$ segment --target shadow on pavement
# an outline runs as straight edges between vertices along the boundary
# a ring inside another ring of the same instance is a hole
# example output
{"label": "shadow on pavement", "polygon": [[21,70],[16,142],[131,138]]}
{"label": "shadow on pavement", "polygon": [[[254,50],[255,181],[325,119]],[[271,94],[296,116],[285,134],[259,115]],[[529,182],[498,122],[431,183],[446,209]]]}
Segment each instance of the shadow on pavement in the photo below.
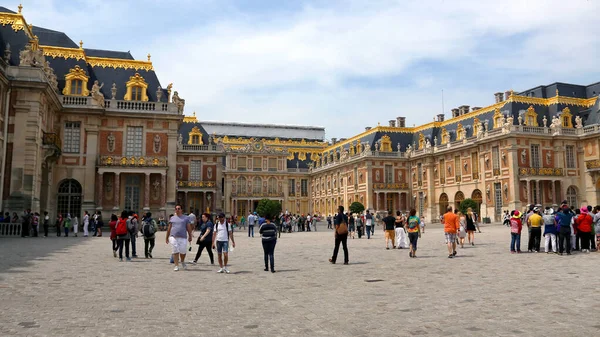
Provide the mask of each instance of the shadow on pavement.
{"label": "shadow on pavement", "polygon": [[4,237],[0,238],[0,254],[3,258],[0,262],[0,274],[5,273],[15,273],[26,272],[21,270],[13,270],[13,268],[27,267],[31,265],[33,261],[38,260],[46,261],[51,260],[52,254],[69,254],[68,248],[84,243],[89,240],[106,240],[107,248],[110,243],[109,238],[81,237],[63,237],[50,236],[46,238],[42,237],[32,237],[28,238],[14,237]]}

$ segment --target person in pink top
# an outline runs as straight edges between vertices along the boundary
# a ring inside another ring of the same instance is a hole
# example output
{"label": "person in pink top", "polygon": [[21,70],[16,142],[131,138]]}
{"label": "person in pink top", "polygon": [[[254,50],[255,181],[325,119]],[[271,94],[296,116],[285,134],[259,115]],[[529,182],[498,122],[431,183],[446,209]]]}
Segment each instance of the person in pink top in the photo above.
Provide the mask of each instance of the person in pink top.
{"label": "person in pink top", "polygon": [[520,246],[521,235],[522,227],[521,214],[518,210],[514,210],[510,219],[511,241],[510,249],[512,253],[521,253]]}

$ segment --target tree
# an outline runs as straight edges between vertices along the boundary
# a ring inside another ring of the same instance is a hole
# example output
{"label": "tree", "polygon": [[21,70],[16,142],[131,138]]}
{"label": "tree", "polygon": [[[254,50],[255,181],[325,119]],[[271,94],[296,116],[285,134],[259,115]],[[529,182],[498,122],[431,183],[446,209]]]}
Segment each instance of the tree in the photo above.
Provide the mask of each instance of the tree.
{"label": "tree", "polygon": [[358,202],[354,202],[350,205],[349,209],[350,213],[355,214],[361,214],[365,209],[364,205],[362,203]]}
{"label": "tree", "polygon": [[477,202],[472,199],[468,198],[466,199],[465,199],[461,202],[459,207],[461,212],[464,214],[466,214],[468,208],[471,208],[475,213],[478,209],[478,205]]}
{"label": "tree", "polygon": [[263,199],[259,201],[256,211],[259,215],[272,220],[281,213],[282,207],[281,203],[277,201],[268,199]]}

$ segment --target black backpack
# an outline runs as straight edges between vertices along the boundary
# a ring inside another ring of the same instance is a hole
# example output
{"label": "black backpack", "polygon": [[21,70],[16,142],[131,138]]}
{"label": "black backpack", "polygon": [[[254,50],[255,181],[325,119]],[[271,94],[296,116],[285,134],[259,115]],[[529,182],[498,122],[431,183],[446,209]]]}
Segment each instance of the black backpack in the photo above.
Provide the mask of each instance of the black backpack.
{"label": "black backpack", "polygon": [[151,219],[149,220],[144,220],[142,230],[143,235],[146,237],[150,237],[154,235],[155,233],[155,228],[152,222],[153,220]]}

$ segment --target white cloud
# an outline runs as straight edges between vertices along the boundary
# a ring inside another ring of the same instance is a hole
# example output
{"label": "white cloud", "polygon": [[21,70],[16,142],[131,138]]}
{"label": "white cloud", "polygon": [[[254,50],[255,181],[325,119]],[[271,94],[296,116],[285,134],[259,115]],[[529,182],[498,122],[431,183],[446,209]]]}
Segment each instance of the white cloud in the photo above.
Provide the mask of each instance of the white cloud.
{"label": "white cloud", "polygon": [[[236,9],[234,1],[193,3],[167,8],[162,2],[149,3],[144,11],[126,2],[109,4],[96,2],[70,6],[71,13],[54,2],[40,2],[44,12],[32,8],[27,17],[32,14],[49,28],[63,29],[75,40],[81,35],[96,39],[85,44],[100,48],[122,47],[130,50],[140,59],[149,51],[163,85],[171,81],[187,103],[186,112],[196,111],[200,119],[320,125],[326,126],[328,137],[347,137],[362,131],[365,125],[387,124],[387,120],[403,115],[408,117],[408,124],[428,122],[441,110],[441,88],[445,89],[446,109],[463,104],[482,106],[492,103],[492,92],[510,89],[521,90],[551,81],[581,80],[595,82],[599,74],[594,63],[600,53],[600,39],[594,31],[600,6],[594,1],[529,0],[525,1],[327,1],[327,8],[308,5],[295,12],[246,12]],[[383,77],[406,78],[411,85],[390,85],[385,87],[355,84],[348,86],[346,80],[355,78],[376,80]],[[457,73],[440,72],[439,65],[474,64],[485,71],[484,76],[472,76],[467,69]],[[426,61],[436,64],[430,71],[415,68],[415,64]],[[139,40],[122,31],[141,31],[145,32]],[[65,28],[57,20],[69,23]],[[507,73],[518,74],[507,79]],[[478,81],[463,80],[478,77]]]}

